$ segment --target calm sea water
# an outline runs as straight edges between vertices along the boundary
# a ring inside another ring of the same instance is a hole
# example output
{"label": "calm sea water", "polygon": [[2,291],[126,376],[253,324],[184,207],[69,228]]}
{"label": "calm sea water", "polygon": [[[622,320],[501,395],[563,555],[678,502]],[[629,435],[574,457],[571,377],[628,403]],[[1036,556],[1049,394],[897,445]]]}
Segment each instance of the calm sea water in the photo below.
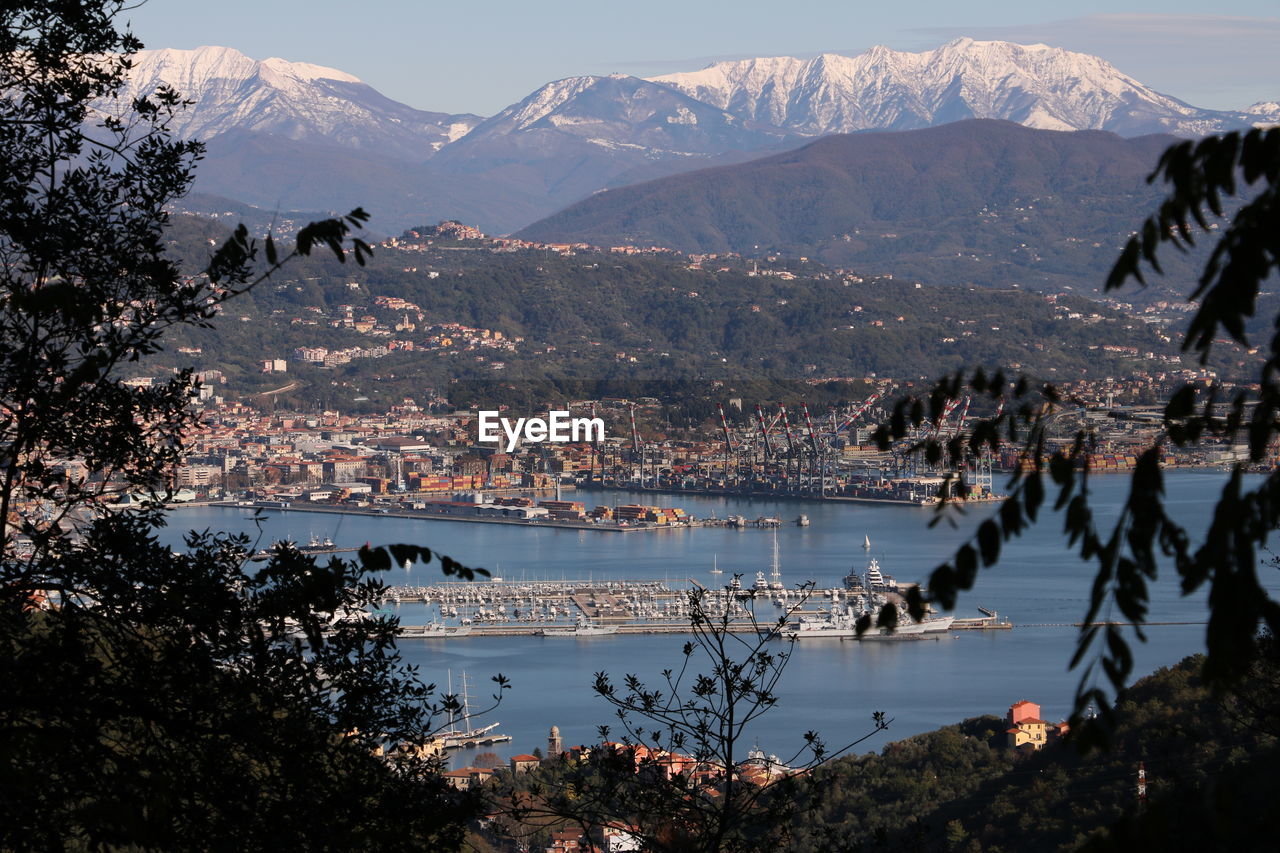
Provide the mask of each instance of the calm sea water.
{"label": "calm sea water", "polygon": [[[982,713],[1003,714],[1011,703],[1025,698],[1041,704],[1048,720],[1068,715],[1079,673],[1067,671],[1077,631],[1068,625],[1083,617],[1092,569],[1066,550],[1059,516],[1046,513],[1037,526],[1007,546],[997,567],[983,571],[974,590],[960,598],[957,614],[975,617],[980,604],[1019,625],[1011,631],[965,632],[937,641],[866,644],[827,641],[797,645],[782,681],[779,704],[762,718],[751,734],[763,748],[785,759],[801,746],[804,731],[816,730],[834,747],[869,732],[872,711],[883,711],[894,720],[890,728],[859,747],[859,751]],[[445,521],[275,512],[267,515],[263,541],[330,536],[340,545],[405,542],[425,545],[509,580],[600,578],[694,580],[715,585],[741,571],[749,583],[756,572],[771,569],[772,532],[716,528],[623,534],[524,528]],[[499,709],[477,723],[497,722],[514,740],[493,749],[502,756],[544,747],[549,726],[558,725],[567,744],[592,742],[599,724],[616,724],[612,710],[590,690],[595,671],[653,679],[665,668],[678,666],[686,637],[677,634],[589,638],[497,637],[402,641],[404,656],[420,665],[424,677],[443,685],[452,672],[455,691],[464,670],[470,682],[473,708],[493,691],[490,676],[501,672],[514,683]],[[683,506],[696,516],[779,516],[788,522],[803,511],[813,523],[805,529],[787,523],[777,532],[784,584],[815,580],[819,586],[837,586],[851,567],[865,568],[864,535],[884,571],[903,581],[922,580],[994,506],[971,509],[955,529],[944,523],[929,530],[932,510],[911,507],[655,495],[620,492],[583,492],[577,498],[589,503],[645,503]],[[1217,472],[1172,472],[1166,481],[1169,511],[1195,534],[1204,527],[1224,478]],[[1135,644],[1135,672],[1141,675],[1203,649],[1204,625],[1149,627],[1147,644]],[[1182,597],[1170,566],[1152,587],[1151,622],[1202,622],[1206,617],[1205,596]],[[186,529],[254,530],[243,509],[185,508],[175,511],[164,537],[175,546]],[[1092,478],[1095,508],[1103,519],[1117,512],[1127,492],[1129,478],[1112,475]],[[441,580],[436,568],[416,566],[388,577],[390,583],[430,584]],[[1280,592],[1280,571],[1264,571],[1267,585]],[[414,624],[423,613],[405,609],[405,622]],[[708,574],[715,561],[725,574]]]}

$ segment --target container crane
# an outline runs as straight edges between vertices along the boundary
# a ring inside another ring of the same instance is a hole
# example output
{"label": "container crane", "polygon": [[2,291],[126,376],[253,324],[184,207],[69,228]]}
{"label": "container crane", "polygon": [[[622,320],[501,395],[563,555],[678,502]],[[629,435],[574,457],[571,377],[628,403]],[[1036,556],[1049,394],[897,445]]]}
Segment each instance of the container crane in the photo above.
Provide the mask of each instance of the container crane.
{"label": "container crane", "polygon": [[[837,436],[854,423],[878,401],[883,397],[882,392],[877,391],[860,404],[844,422],[834,427],[833,431]],[[833,413],[833,423],[834,421],[834,411]]]}
{"label": "container crane", "polygon": [[802,403],[801,407],[807,430],[811,448],[814,455],[816,457],[821,455],[817,441],[816,434],[807,404]]}
{"label": "container crane", "polygon": [[816,470],[820,477],[819,493],[825,493],[825,463],[822,452],[817,440],[817,435],[806,403],[802,402],[801,407],[808,433],[808,437],[812,455],[812,465],[810,471],[810,486],[812,490],[812,475]]}
{"label": "container crane", "polygon": [[784,427],[784,433],[786,438],[788,449],[788,454],[790,458],[795,458],[795,447],[791,428],[788,415],[785,406],[780,405],[780,417]]}
{"label": "container crane", "polygon": [[944,425],[951,415],[960,404],[960,400],[950,400],[944,406],[942,412],[934,426],[931,437],[933,439],[938,439]]}
{"label": "container crane", "polygon": [[726,448],[725,465],[725,478],[727,484],[729,473],[729,465],[734,453],[734,448],[724,409],[722,404],[717,403],[717,407],[723,433]]}
{"label": "container crane", "polygon": [[629,419],[633,453],[637,456],[640,454],[640,444],[635,417],[635,404],[631,403],[629,407]]}
{"label": "container crane", "polygon": [[727,422],[726,415],[722,404],[717,403],[718,412],[726,447],[727,454],[732,454],[734,449],[729,428]]}
{"label": "container crane", "polygon": [[771,444],[769,440],[769,428],[766,424],[763,412],[758,403],[755,408],[755,412],[762,438],[764,453],[766,461],[772,458],[773,454]]}
{"label": "container crane", "polygon": [[965,396],[963,405],[956,429],[955,435],[962,435],[966,423],[971,401],[971,397]]}

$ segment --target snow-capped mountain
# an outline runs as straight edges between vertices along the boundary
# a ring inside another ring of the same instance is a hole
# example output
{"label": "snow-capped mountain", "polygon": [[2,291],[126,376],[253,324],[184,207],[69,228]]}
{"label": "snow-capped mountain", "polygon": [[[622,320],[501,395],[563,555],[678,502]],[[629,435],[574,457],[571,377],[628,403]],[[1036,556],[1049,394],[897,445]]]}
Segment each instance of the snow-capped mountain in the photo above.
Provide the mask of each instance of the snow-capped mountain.
{"label": "snow-capped mountain", "polygon": [[1256,126],[1270,126],[1280,124],[1280,102],[1270,101],[1268,102],[1259,102],[1247,107],[1244,111],[1250,118]]}
{"label": "snow-capped mountain", "polygon": [[[477,126],[470,134],[444,148],[427,166],[434,175],[471,179],[483,176],[501,181],[505,193],[524,210],[556,209],[607,188],[722,163],[737,162],[804,140],[801,136],[738,117],[667,87],[626,75],[574,77],[550,83]],[[525,224],[504,219],[505,226]]]}
{"label": "snow-capped mountain", "polygon": [[722,109],[690,97],[675,89],[626,75],[572,77],[547,84],[477,126],[468,136],[446,149],[438,159],[437,166],[473,158],[496,147],[514,146],[526,150],[552,151],[557,143],[572,142],[611,151],[630,150],[650,159],[702,157],[738,150],[752,150],[774,145],[796,134],[738,117]]}
{"label": "snow-capped mountain", "polygon": [[1196,136],[1250,125],[1254,117],[1247,112],[1205,111],[1153,90],[1098,57],[1039,44],[1027,45],[962,38],[921,54],[876,47],[855,57],[827,53],[809,60],[786,57],[759,58],[717,63],[696,72],[667,74],[650,79],[735,114],[811,135],[874,129],[914,129],[967,118],[995,118],[1011,120],[1033,128],[1059,130],[1109,130],[1125,136],[1159,133]]}
{"label": "snow-capped mountain", "polygon": [[1043,130],[1103,129],[1128,137],[1159,132],[1189,136],[1280,121],[1280,104],[1266,101],[1235,113],[1201,110],[1145,86],[1097,57],[1049,47],[959,39],[927,53],[906,53],[879,47],[855,57],[828,54],[809,60],[786,57],[748,59],[646,80],[623,75],[574,77],[546,84],[489,119],[424,111],[393,101],[345,71],[281,59],[256,60],[225,46],[137,53],[125,99],[167,83],[194,103],[171,123],[179,135],[207,140],[209,150],[197,173],[196,190],[273,209],[323,210],[361,204],[374,211],[388,231],[458,215],[494,233],[510,232],[604,189],[710,166],[732,164],[797,146],[825,134],[875,129],[914,129],[970,118],[1002,118]]}
{"label": "snow-capped mountain", "polygon": [[391,100],[350,74],[331,68],[274,58],[257,61],[231,48],[206,46],[191,50],[143,50],[134,57],[129,87],[122,102],[166,83],[194,104],[176,117],[171,127],[182,136],[209,140],[231,132],[268,133],[297,141],[327,143],[415,162],[425,161],[442,147],[468,133],[481,117],[420,111]]}

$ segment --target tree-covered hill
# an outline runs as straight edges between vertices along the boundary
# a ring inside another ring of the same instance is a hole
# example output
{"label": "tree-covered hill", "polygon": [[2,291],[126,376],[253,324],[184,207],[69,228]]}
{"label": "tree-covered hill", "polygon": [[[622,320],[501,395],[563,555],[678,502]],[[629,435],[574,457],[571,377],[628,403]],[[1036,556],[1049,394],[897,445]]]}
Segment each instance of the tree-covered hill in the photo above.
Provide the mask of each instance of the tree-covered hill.
{"label": "tree-covered hill", "polygon": [[[793,850],[1023,851],[1157,849],[1256,850],[1273,848],[1280,826],[1274,807],[1277,791],[1274,769],[1280,756],[1280,699],[1275,658],[1265,660],[1232,695],[1216,696],[1199,679],[1203,658],[1197,655],[1136,682],[1117,703],[1118,727],[1110,750],[1082,757],[1070,742],[1057,742],[1036,753],[1015,755],[1004,743],[1004,720],[986,716],[889,745],[880,755],[843,759],[819,771],[817,814],[803,824]],[[1140,764],[1147,773],[1147,799],[1139,799],[1137,784]]]}
{"label": "tree-covered hill", "polygon": [[[536,240],[582,240],[601,245],[654,244],[690,251],[775,252],[943,284],[1099,289],[1124,240],[1162,193],[1145,182],[1171,137],[1155,136],[1126,139],[1104,132],[1060,132],[1029,129],[1007,121],[970,120],[922,130],[827,136],[803,148],[739,165],[722,167],[602,192],[522,230],[518,236]],[[1191,270],[1179,264],[1173,272]]]}
{"label": "tree-covered hill", "polygon": [[[486,241],[445,242],[417,248],[381,247],[366,267],[331,268],[303,261],[235,303],[212,329],[176,331],[150,367],[191,366],[224,371],[231,394],[273,389],[297,381],[294,402],[349,406],[359,396],[378,404],[456,380],[640,380],[797,379],[832,376],[930,378],[970,363],[1001,364],[1048,378],[1102,377],[1181,368],[1182,359],[1162,328],[1064,291],[1049,297],[1012,288],[998,292],[970,287],[937,287],[889,276],[864,276],[809,261],[748,263],[736,258],[705,259],[700,265],[675,254],[623,255],[593,250],[563,256],[546,250],[496,251]],[[209,224],[186,218],[171,234],[173,251],[197,262],[208,255]],[[323,367],[301,363],[293,354],[301,347],[373,351],[397,341],[414,345]],[[285,358],[288,375],[263,374],[260,362]]]}

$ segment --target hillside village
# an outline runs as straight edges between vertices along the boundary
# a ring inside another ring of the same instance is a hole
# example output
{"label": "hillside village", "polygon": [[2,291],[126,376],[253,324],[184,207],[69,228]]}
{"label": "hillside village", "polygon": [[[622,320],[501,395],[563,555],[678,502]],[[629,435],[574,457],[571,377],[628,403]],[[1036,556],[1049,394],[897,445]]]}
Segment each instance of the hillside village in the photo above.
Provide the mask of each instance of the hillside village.
{"label": "hillside village", "polygon": [[[734,254],[681,254],[659,246],[556,244],[488,237],[473,227],[447,221],[384,240],[378,247],[379,273],[332,286],[317,303],[308,303],[301,282],[268,283],[254,303],[260,308],[229,317],[260,333],[247,335],[232,326],[222,335],[181,339],[170,357],[150,360],[157,367],[189,365],[223,383],[232,362],[240,368],[222,396],[228,399],[281,387],[266,378],[249,382],[251,374],[290,374],[305,384],[360,386],[393,373],[405,393],[420,393],[404,383],[418,369],[439,381],[445,376],[542,375],[549,369],[628,370],[660,377],[672,368],[715,375],[721,362],[731,371],[768,359],[795,376],[849,375],[840,365],[850,358],[875,361],[879,375],[919,378],[892,368],[890,354],[904,340],[948,362],[965,363],[974,344],[1003,346],[1015,355],[1004,366],[1017,371],[1033,360],[1049,379],[1065,380],[1054,365],[1057,353],[1069,353],[1083,364],[1109,365],[1111,375],[1146,379],[1183,366],[1185,359],[1173,343],[1191,304],[1160,299],[1139,305],[1113,298],[1091,303],[1070,292],[1017,293],[1020,312],[1012,315],[964,291],[928,288],[887,275],[872,280],[853,271],[773,256],[748,261]],[[482,257],[518,256],[521,271],[539,257],[558,258],[562,266],[546,270],[558,290],[542,296],[532,283],[521,307],[486,302],[483,293],[463,311],[456,310],[458,288],[480,276],[496,276]],[[627,321],[629,282],[598,291],[595,282],[609,278],[600,267],[609,257],[652,258],[655,264],[625,273],[655,278],[643,294],[636,322]],[[697,337],[675,333],[699,316],[712,323],[743,323],[741,343],[715,345],[714,325],[701,329]],[[826,322],[807,357],[791,329],[815,321]],[[328,378],[315,370],[373,363],[391,356],[393,365]],[[1201,375],[1214,376],[1235,359],[1243,368],[1255,353],[1233,355],[1223,340],[1223,355]],[[546,314],[565,299],[564,308],[582,315],[557,324]],[[571,332],[595,318],[609,329]],[[678,286],[657,284],[677,271],[684,277]],[[744,291],[738,282],[762,282],[762,287]],[[594,295],[572,304],[585,285]],[[1054,323],[1052,338],[1037,330]],[[916,356],[914,370],[931,361]]]}

